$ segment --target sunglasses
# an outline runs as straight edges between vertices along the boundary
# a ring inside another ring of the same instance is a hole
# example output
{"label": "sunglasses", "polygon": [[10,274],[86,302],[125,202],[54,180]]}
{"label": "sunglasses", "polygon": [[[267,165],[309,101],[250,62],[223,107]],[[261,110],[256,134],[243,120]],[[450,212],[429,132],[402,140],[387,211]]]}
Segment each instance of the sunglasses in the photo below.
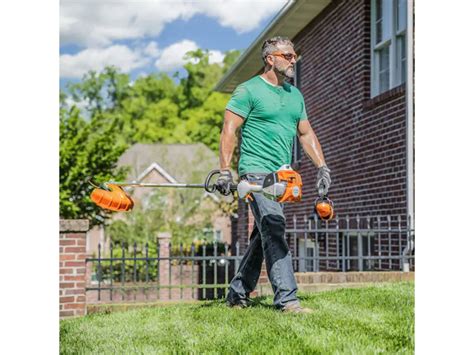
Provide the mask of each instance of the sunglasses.
{"label": "sunglasses", "polygon": [[296,61],[298,57],[297,54],[288,53],[278,52],[273,52],[275,53],[271,53],[271,55],[283,57],[284,58],[288,61],[291,61],[294,57],[295,61]]}

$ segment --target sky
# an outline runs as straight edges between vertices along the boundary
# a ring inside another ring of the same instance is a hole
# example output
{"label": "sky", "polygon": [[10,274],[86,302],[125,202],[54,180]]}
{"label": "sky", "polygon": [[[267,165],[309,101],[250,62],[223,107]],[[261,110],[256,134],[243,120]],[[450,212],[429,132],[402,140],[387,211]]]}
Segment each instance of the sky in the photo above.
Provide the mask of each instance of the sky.
{"label": "sky", "polygon": [[68,82],[78,82],[88,70],[100,71],[105,65],[114,65],[120,68],[122,72],[130,74],[132,80],[141,75],[160,72],[172,74],[178,71],[183,74],[184,53],[198,48],[210,50],[210,62],[222,63],[225,51],[235,49],[244,50],[252,43],[285,4],[287,0],[173,0],[60,0],[60,85],[63,89]]}

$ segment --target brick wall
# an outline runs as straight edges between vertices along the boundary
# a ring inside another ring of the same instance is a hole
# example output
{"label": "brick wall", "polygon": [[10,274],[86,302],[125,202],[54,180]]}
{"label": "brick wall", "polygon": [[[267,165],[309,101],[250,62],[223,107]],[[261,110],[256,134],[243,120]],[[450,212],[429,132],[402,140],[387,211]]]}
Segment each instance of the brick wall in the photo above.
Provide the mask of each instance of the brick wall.
{"label": "brick wall", "polygon": [[[294,42],[298,52],[302,54],[301,90],[305,98],[308,115],[322,145],[328,165],[331,169],[333,182],[330,194],[336,205],[338,215],[406,215],[406,201],[405,90],[403,85],[374,98],[370,99],[370,1],[338,1],[333,2],[298,35]],[[287,215],[297,214],[299,220],[305,214],[312,214],[312,204],[316,196],[315,185],[316,170],[307,157],[303,156],[300,171],[303,177],[303,203],[286,207]]]}
{"label": "brick wall", "polygon": [[[321,143],[333,180],[330,195],[334,202],[337,214],[342,217],[361,215],[401,216],[406,221],[406,130],[405,89],[403,85],[392,89],[374,98],[370,98],[370,0],[333,0],[294,40],[296,51],[302,55],[301,87],[310,121]],[[313,215],[313,204],[316,197],[315,183],[317,170],[303,153],[299,168],[303,180],[303,198],[302,203],[284,206],[288,225],[293,226],[293,215],[297,215],[297,224],[301,227],[305,216]],[[237,235],[233,240],[243,242],[248,238],[249,220],[246,205],[239,200],[239,223]],[[290,249],[294,248],[290,239]]]}
{"label": "brick wall", "polygon": [[60,318],[75,316],[80,316],[85,314],[85,306],[86,300],[85,285],[86,265],[85,267],[86,251],[86,233],[89,228],[89,224],[87,220],[60,220],[59,250],[60,256],[59,274],[60,278],[59,282],[60,310]]}

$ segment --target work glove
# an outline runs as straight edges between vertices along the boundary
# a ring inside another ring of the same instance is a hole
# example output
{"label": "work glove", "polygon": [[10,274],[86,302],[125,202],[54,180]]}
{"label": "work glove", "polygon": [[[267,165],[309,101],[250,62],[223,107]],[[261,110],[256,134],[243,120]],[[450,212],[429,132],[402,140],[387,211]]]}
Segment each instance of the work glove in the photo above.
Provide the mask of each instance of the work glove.
{"label": "work glove", "polygon": [[325,164],[318,169],[316,187],[318,191],[318,194],[322,197],[327,195],[331,182],[330,174],[330,170]]}
{"label": "work glove", "polygon": [[233,179],[232,174],[230,170],[222,170],[215,184],[216,185],[216,189],[223,195],[229,195],[231,192],[230,188],[233,183]]}

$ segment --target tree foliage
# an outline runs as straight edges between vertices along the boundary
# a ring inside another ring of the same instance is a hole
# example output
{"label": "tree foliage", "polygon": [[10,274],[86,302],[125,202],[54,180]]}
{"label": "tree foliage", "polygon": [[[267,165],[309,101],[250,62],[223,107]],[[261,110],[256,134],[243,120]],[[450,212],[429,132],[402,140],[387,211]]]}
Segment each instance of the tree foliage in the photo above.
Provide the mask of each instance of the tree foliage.
{"label": "tree foliage", "polygon": [[[60,93],[60,213],[62,218],[87,218],[94,224],[103,224],[109,215],[95,206],[89,198],[92,187],[87,183],[91,177],[97,181],[120,180],[125,177],[125,171],[116,168],[118,159],[129,146],[135,143],[189,143],[202,142],[217,153],[219,149],[219,139],[224,111],[229,95],[212,91],[215,85],[238,57],[239,51],[230,51],[226,53],[223,65],[209,63],[209,52],[201,49],[187,53],[188,62],[184,67],[188,74],[177,81],[165,73],[152,74],[140,77],[131,83],[129,75],[120,72],[117,68],[108,67],[99,73],[92,71],[86,74],[80,82],[69,85],[66,92]],[[145,221],[138,221],[140,212],[135,212],[137,220],[132,222],[138,228]]]}
{"label": "tree foliage", "polygon": [[182,244],[189,245],[193,242],[209,239],[204,230],[212,228],[212,216],[215,211],[215,204],[199,190],[162,190],[156,189],[150,195],[135,207],[133,213],[127,213],[123,219],[112,221],[107,228],[107,233],[116,242],[123,242],[130,247],[134,241],[143,244],[156,241],[157,232],[171,231],[173,245]]}
{"label": "tree foliage", "polygon": [[126,169],[117,169],[116,164],[119,157],[126,150],[126,145],[118,140],[120,132],[117,128],[116,121],[112,118],[103,118],[101,114],[96,114],[88,121],[82,117],[78,108],[74,105],[71,109],[61,108],[60,113],[60,209],[61,217],[70,219],[83,218],[89,218],[92,225],[102,223],[108,216],[107,212],[99,208],[91,202],[89,196],[92,190],[89,180],[93,178],[99,181],[104,181],[124,178]]}

